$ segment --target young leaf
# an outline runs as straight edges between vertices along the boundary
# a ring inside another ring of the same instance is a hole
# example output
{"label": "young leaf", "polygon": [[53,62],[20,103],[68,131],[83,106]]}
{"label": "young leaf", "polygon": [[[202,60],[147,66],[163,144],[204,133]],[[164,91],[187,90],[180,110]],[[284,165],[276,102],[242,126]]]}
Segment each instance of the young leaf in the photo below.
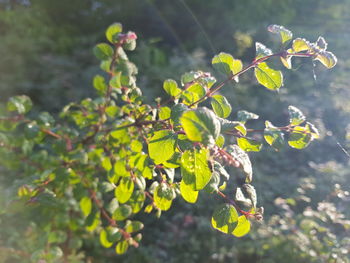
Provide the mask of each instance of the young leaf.
{"label": "young leaf", "polygon": [[319,51],[314,59],[320,61],[323,65],[329,69],[335,66],[337,62],[337,58],[333,53],[328,51],[323,51]]}
{"label": "young leaf", "polygon": [[250,139],[242,137],[241,138],[237,138],[237,142],[239,147],[243,150],[247,152],[251,151],[258,152],[260,151],[262,147],[262,143],[254,140],[252,139]]}
{"label": "young leaf", "polygon": [[210,169],[208,165],[209,150],[204,148],[198,150],[194,150],[192,151],[188,150],[184,152],[181,158],[181,172],[184,183],[191,186],[193,190],[197,191],[203,189],[210,180],[212,174]]}
{"label": "young leaf", "polygon": [[224,233],[228,234],[233,232],[237,224],[238,216],[238,214],[236,210],[232,205],[228,204],[223,204],[216,208],[213,214],[211,221],[213,227],[218,230]]}
{"label": "young leaf", "polygon": [[119,23],[114,23],[108,27],[105,34],[106,34],[106,38],[112,43],[116,43],[117,42],[117,38],[118,34],[122,32],[122,25]]}
{"label": "young leaf", "polygon": [[283,76],[281,72],[273,69],[268,66],[265,62],[264,62],[257,65],[254,70],[257,81],[262,85],[271,90],[278,90],[283,84]]}
{"label": "young leaf", "polygon": [[249,233],[250,229],[250,221],[245,217],[247,216],[242,215],[238,217],[238,223],[236,227],[232,233],[233,235],[237,237],[241,237]]}
{"label": "young leaf", "polygon": [[115,196],[120,203],[125,203],[129,200],[132,195],[134,188],[134,184],[133,180],[129,177],[124,177],[120,180],[119,184],[115,190]]}
{"label": "young leaf", "polygon": [[268,31],[273,32],[271,33],[279,34],[281,38],[282,44],[284,44],[291,40],[293,36],[292,32],[284,27],[279,25],[271,25],[268,27]]}
{"label": "young leaf", "polygon": [[175,152],[176,147],[177,143],[177,135],[172,132],[168,130],[162,130],[154,133],[154,134],[149,140],[148,149],[150,157],[153,159],[155,164],[159,164],[164,162],[170,159]]}
{"label": "young leaf", "polygon": [[294,52],[299,52],[309,50],[310,46],[310,45],[309,41],[305,40],[307,39],[297,38],[293,40],[293,42],[292,47]]}
{"label": "young leaf", "polygon": [[212,111],[204,107],[193,110],[185,112],[180,119],[182,125],[186,134],[191,141],[201,142],[207,145],[215,143],[215,138],[216,140],[220,133],[220,123],[216,116]]}
{"label": "young leaf", "polygon": [[288,109],[290,120],[290,124],[293,125],[298,125],[304,122],[306,118],[305,117],[303,113],[299,109],[294,106],[289,106]]}
{"label": "young leaf", "polygon": [[220,72],[226,74],[226,75],[235,74],[242,70],[243,66],[242,62],[239,60],[234,59],[231,55],[223,52],[222,52],[217,55],[213,57],[212,62],[213,67]]}
{"label": "young leaf", "polygon": [[225,97],[221,95],[213,95],[211,100],[211,104],[214,111],[219,117],[223,118],[227,118],[230,114],[232,109],[231,106]]}
{"label": "young leaf", "polygon": [[268,48],[266,46],[259,42],[256,42],[256,59],[258,59],[262,57],[268,56],[273,54],[273,52]]}
{"label": "young leaf", "polygon": [[264,137],[266,142],[270,145],[277,150],[279,150],[283,147],[284,143],[284,135],[282,131],[274,126],[271,122],[267,121],[265,122]]}
{"label": "young leaf", "polygon": [[198,196],[198,191],[193,190],[191,186],[186,184],[183,179],[180,183],[180,189],[181,195],[185,201],[186,201],[190,203],[196,203]]}

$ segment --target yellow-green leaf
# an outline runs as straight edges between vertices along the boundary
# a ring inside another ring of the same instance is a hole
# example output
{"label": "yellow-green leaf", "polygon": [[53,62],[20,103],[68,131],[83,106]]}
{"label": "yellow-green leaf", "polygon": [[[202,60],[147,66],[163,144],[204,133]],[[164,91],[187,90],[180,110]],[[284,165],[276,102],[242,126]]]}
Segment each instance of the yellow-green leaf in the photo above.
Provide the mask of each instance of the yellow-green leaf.
{"label": "yellow-green leaf", "polygon": [[254,70],[255,70],[255,75],[258,82],[262,85],[271,90],[278,90],[283,84],[283,76],[281,72],[273,69],[268,66],[264,61],[257,66],[256,66]]}
{"label": "yellow-green leaf", "polygon": [[86,196],[84,196],[80,201],[80,207],[85,217],[89,215],[91,212],[92,207],[92,203],[90,198]]}
{"label": "yellow-green leaf", "polygon": [[250,221],[246,218],[247,217],[243,215],[238,217],[238,223],[236,227],[232,233],[233,235],[237,237],[241,237],[249,233],[250,229]]}
{"label": "yellow-green leaf", "polygon": [[183,179],[180,183],[180,190],[181,194],[185,201],[189,202],[190,203],[195,203],[197,201],[198,195],[198,191],[193,190],[191,186],[186,184]]}
{"label": "yellow-green leaf", "polygon": [[177,137],[172,131],[166,130],[162,130],[154,133],[154,134],[149,140],[148,149],[150,157],[153,159],[155,164],[159,164],[164,162],[170,159],[175,152],[176,147]]}
{"label": "yellow-green leaf", "polygon": [[223,204],[216,208],[213,214],[211,221],[213,227],[218,230],[224,233],[228,234],[233,232],[237,224],[238,216],[238,214],[236,210],[232,205],[228,204]]}

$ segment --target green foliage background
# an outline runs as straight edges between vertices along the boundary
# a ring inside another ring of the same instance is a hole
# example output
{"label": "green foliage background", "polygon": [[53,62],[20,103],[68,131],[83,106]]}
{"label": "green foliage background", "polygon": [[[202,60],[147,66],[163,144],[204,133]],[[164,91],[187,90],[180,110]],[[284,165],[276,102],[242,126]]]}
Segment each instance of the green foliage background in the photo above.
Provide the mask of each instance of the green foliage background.
{"label": "green foliage background", "polygon": [[[38,110],[45,110],[54,114],[67,102],[93,96],[92,79],[99,69],[92,52],[93,44],[103,39],[106,26],[115,21],[120,21],[128,29],[135,31],[141,40],[136,52],[130,58],[139,68],[139,84],[147,98],[166,95],[161,88],[163,80],[169,78],[179,79],[182,73],[194,68],[209,69],[210,58],[219,51],[228,52],[248,63],[254,56],[255,49],[252,45],[256,41],[271,45],[278,43],[265,33],[265,28],[270,24],[281,24],[311,40],[320,35],[324,36],[340,61],[334,71],[326,72],[322,68],[299,60],[294,65],[295,69],[285,74],[285,87],[276,95],[258,87],[251,75],[244,76],[234,88],[228,86],[223,89],[223,93],[232,103],[234,113],[242,109],[258,113],[262,120],[269,118],[277,125],[289,115],[284,109],[291,104],[301,108],[320,130],[322,139],[302,152],[286,149],[276,153],[271,150],[264,150],[264,154],[252,155],[256,177],[255,186],[260,194],[259,201],[266,209],[264,223],[255,227],[255,233],[241,239],[235,239],[220,234],[212,229],[209,223],[212,211],[207,209],[216,201],[203,199],[194,206],[177,200],[173,209],[162,215],[161,219],[144,216],[143,220],[146,226],[141,247],[122,257],[100,247],[98,243],[87,237],[81,250],[93,262],[108,262],[112,260],[124,262],[249,262],[349,262],[350,240],[343,238],[349,231],[349,222],[342,222],[349,218],[349,175],[349,156],[343,151],[350,147],[350,116],[348,74],[350,64],[348,44],[349,40],[350,2],[346,0],[330,1],[323,0],[297,1],[250,0],[182,1],[95,0],[57,1],[38,0],[26,1],[4,1],[0,2],[0,86],[1,100],[5,101],[9,96],[24,93],[32,98]],[[36,239],[27,223],[36,216],[29,210],[25,217],[14,220],[1,220],[0,239],[0,249],[7,244],[8,231],[14,231],[24,246],[34,245]],[[0,181],[1,204],[6,203],[6,190],[14,180],[1,173]],[[332,253],[338,249],[344,255],[342,261],[334,261]],[[260,127],[264,124],[257,121],[255,126]],[[322,231],[315,227],[315,221]],[[339,224],[347,226],[344,230]]]}

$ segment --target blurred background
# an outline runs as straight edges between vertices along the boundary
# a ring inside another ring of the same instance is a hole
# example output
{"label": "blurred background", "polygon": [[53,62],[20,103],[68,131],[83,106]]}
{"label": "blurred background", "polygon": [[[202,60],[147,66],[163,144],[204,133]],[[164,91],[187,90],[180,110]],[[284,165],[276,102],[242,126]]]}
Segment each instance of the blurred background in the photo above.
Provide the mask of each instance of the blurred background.
{"label": "blurred background", "polygon": [[[179,80],[182,74],[190,70],[210,71],[220,79],[210,66],[212,56],[222,51],[230,53],[247,64],[254,58],[256,40],[278,51],[280,43],[265,30],[269,24],[283,25],[294,33],[294,37],[302,37],[315,42],[319,36],[325,37],[329,48],[338,58],[338,65],[330,71],[308,60],[295,59],[292,70],[284,70],[285,85],[278,93],[269,91],[258,85],[250,72],[243,76],[238,84],[228,85],[221,91],[233,105],[232,120],[239,109],[260,114],[260,120],[249,124],[255,127],[264,127],[263,120],[268,119],[278,126],[285,125],[288,118],[287,106],[293,105],[301,109],[312,123],[320,130],[321,138],[302,151],[286,148],[278,153],[266,147],[260,154],[251,154],[255,174],[253,183],[258,193],[259,206],[265,206],[265,217],[263,222],[254,226],[252,233],[241,239],[223,235],[211,228],[210,223],[212,198],[204,195],[194,206],[177,199],[174,207],[160,218],[145,216],[144,238],[140,248],[130,250],[126,256],[116,256],[114,251],[102,248],[91,239],[87,240],[79,251],[87,257],[88,262],[267,262],[350,262],[350,214],[349,210],[350,172],[349,164],[350,138],[350,91],[348,82],[350,66],[350,0],[282,0],[206,0],[62,0],[58,1],[40,0],[0,0],[0,100],[5,102],[8,97],[19,94],[28,94],[33,100],[37,111],[47,111],[55,115],[66,103],[93,96],[92,77],[100,71],[98,61],[93,57],[92,49],[96,42],[104,41],[104,29],[113,22],[121,22],[126,30],[135,31],[138,36],[138,48],[129,56],[139,69],[138,84],[149,103],[155,97],[166,97],[161,84],[167,77]],[[21,241],[24,247],[29,241],[24,237]]]}

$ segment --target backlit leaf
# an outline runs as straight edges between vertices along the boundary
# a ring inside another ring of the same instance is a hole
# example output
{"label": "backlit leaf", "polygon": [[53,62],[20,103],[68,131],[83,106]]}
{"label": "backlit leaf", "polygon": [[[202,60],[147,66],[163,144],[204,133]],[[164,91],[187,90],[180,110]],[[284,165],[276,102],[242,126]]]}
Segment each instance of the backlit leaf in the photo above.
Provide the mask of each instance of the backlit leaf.
{"label": "backlit leaf", "polygon": [[154,134],[149,140],[148,149],[150,157],[153,159],[155,164],[159,164],[164,162],[170,159],[175,152],[177,142],[177,138],[176,134],[168,130],[162,130],[154,133]]}
{"label": "backlit leaf", "polygon": [[283,44],[291,40],[293,36],[292,32],[284,27],[279,25],[271,25],[268,27],[268,31],[273,32],[271,33],[279,34],[281,38],[282,44]]}
{"label": "backlit leaf", "polygon": [[211,104],[214,111],[219,117],[223,118],[227,118],[230,114],[232,109],[231,106],[225,97],[221,95],[213,95],[211,98]]}
{"label": "backlit leaf", "polygon": [[238,223],[236,227],[232,233],[233,235],[237,237],[241,237],[249,233],[250,229],[250,221],[245,217],[247,216],[242,215],[238,217]]}
{"label": "backlit leaf", "polygon": [[265,62],[264,62],[257,65],[254,70],[257,81],[262,85],[271,90],[278,90],[283,84],[283,76],[281,72],[273,69],[268,66]]}
{"label": "backlit leaf", "polygon": [[124,177],[120,180],[119,184],[115,190],[115,196],[118,200],[122,204],[128,201],[130,198],[133,192],[134,188],[134,183],[130,177]]}
{"label": "backlit leaf", "polygon": [[191,186],[193,190],[197,191],[203,189],[210,180],[212,174],[210,169],[208,165],[209,150],[204,148],[198,150],[194,150],[192,151],[188,150],[184,152],[181,158],[181,172],[184,183]]}
{"label": "backlit leaf", "polygon": [[210,110],[206,108],[200,108],[185,112],[180,119],[182,125],[186,134],[190,140],[204,143],[205,144],[214,144],[220,133],[220,123],[215,114]]}
{"label": "backlit leaf", "polygon": [[186,201],[190,203],[195,203],[197,201],[198,195],[198,191],[193,190],[191,186],[192,185],[187,185],[184,181],[183,179],[180,183],[180,189],[181,195],[184,199]]}
{"label": "backlit leaf", "polygon": [[228,234],[233,232],[237,224],[238,216],[238,214],[236,210],[232,205],[228,204],[223,204],[216,208],[213,214],[211,221],[213,227],[218,230],[224,233]]}

